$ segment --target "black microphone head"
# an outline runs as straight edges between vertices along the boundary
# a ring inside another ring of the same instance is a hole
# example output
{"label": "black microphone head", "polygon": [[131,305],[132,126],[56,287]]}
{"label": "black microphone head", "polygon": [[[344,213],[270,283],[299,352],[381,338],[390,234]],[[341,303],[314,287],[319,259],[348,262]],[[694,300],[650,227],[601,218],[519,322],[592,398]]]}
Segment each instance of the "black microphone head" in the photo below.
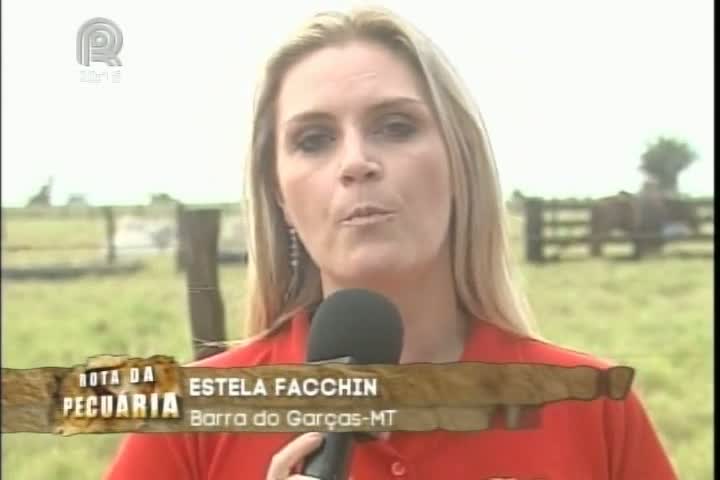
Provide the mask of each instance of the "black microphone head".
{"label": "black microphone head", "polygon": [[397,364],[400,358],[403,342],[403,327],[400,314],[396,306],[385,297],[377,293],[362,289],[348,289],[335,292],[325,299],[318,307],[312,319],[307,350],[307,362],[325,361],[350,356],[356,364]]}

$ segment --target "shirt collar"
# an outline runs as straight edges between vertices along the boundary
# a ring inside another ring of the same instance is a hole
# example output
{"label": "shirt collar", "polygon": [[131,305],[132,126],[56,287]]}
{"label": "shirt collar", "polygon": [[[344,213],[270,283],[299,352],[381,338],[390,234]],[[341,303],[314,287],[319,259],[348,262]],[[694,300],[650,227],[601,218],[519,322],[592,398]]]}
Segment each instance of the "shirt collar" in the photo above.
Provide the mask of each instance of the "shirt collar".
{"label": "shirt collar", "polygon": [[[515,363],[522,362],[523,358],[520,347],[521,337],[486,321],[476,319],[469,330],[460,360],[462,362]],[[304,363],[306,356],[306,348],[309,334],[311,319],[311,312],[303,309],[292,317],[289,334],[290,358],[293,362]]]}

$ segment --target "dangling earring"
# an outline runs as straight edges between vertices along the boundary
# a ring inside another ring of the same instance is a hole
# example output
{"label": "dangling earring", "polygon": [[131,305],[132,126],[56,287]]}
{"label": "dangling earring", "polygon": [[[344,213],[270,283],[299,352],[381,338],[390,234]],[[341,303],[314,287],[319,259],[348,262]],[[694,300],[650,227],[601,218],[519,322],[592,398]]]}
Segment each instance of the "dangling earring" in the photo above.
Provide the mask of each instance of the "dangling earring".
{"label": "dangling earring", "polygon": [[298,290],[300,282],[300,258],[299,241],[297,233],[294,227],[289,227],[288,231],[289,235],[289,260],[291,273],[291,277],[286,295],[286,300],[294,296]]}

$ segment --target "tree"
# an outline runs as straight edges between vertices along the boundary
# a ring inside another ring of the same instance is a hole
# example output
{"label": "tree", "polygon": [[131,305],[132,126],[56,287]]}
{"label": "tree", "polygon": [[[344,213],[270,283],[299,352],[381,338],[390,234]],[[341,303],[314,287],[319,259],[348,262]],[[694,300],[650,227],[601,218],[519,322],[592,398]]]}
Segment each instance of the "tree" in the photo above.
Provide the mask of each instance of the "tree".
{"label": "tree", "polygon": [[156,193],[151,195],[150,205],[157,206],[165,206],[177,204],[177,200],[173,198],[173,197],[166,193]]}
{"label": "tree", "polygon": [[697,156],[687,143],[673,138],[659,137],[654,143],[649,145],[647,149],[643,154],[640,169],[646,174],[657,181],[661,190],[665,192],[674,193],[678,193],[678,175],[695,161]]}
{"label": "tree", "polygon": [[514,189],[510,197],[506,203],[508,209],[513,212],[518,212],[522,210],[525,201],[525,197],[519,189]]}
{"label": "tree", "polygon": [[86,207],[90,205],[86,198],[84,194],[71,194],[67,201],[67,207]]}
{"label": "tree", "polygon": [[53,177],[50,177],[47,182],[47,183],[42,186],[37,193],[30,197],[27,203],[26,207],[49,207],[51,204],[51,193],[53,182]]}
{"label": "tree", "polygon": [[525,199],[525,197],[523,193],[518,189],[514,189],[511,195],[511,200],[516,201],[522,203]]}

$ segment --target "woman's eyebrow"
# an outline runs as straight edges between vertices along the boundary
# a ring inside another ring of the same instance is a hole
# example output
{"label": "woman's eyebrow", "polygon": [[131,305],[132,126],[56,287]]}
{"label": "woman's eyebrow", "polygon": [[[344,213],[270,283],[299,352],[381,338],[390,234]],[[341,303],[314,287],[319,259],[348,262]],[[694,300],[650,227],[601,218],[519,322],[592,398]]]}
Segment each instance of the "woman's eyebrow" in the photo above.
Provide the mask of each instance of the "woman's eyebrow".
{"label": "woman's eyebrow", "polygon": [[[425,103],[421,98],[400,96],[402,97],[391,97],[382,99],[374,103],[367,109],[367,113],[371,114],[380,111],[410,105],[420,105],[424,107]],[[319,120],[329,120],[333,118],[333,115],[325,111],[317,110],[309,110],[294,115],[284,122],[285,126],[295,123],[300,123]]]}
{"label": "woman's eyebrow", "polygon": [[414,97],[394,97],[390,98],[387,98],[375,103],[368,109],[368,113],[373,113],[378,111],[390,109],[410,105],[420,105],[424,107],[425,103],[422,99]]}

